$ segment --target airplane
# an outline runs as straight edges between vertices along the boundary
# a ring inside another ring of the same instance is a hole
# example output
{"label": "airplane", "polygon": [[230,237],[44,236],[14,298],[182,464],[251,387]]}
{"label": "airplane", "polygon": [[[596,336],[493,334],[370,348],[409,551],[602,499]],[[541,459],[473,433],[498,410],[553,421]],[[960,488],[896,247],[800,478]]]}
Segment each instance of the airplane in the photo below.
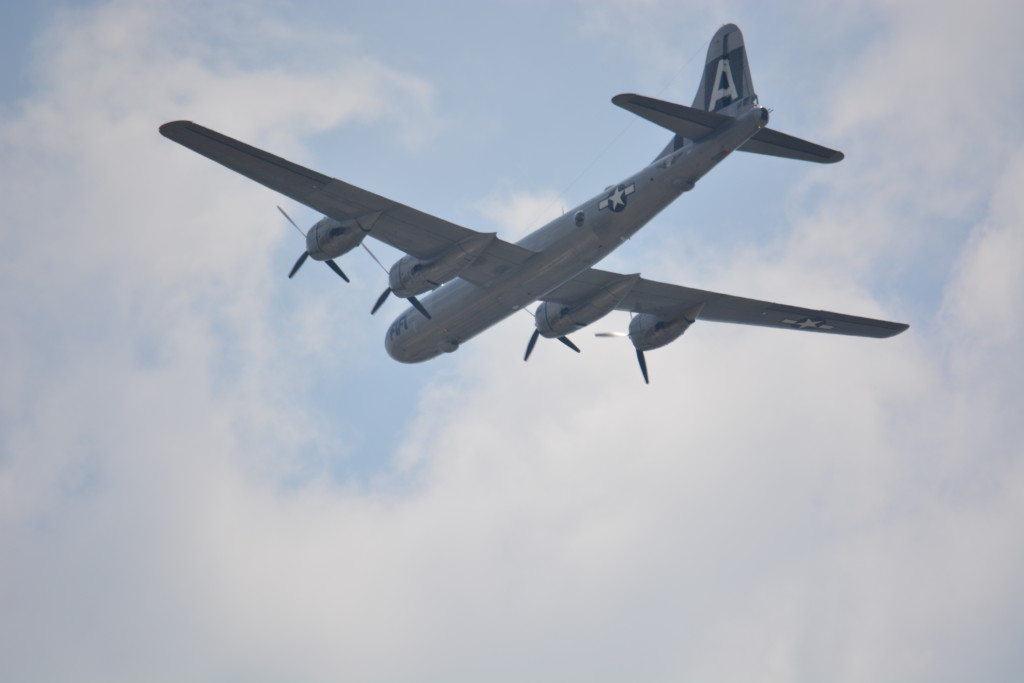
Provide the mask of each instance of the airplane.
{"label": "airplane", "polygon": [[527,361],[539,337],[555,339],[580,352],[568,336],[618,309],[633,314],[628,330],[645,383],[650,382],[645,353],[673,342],[698,320],[887,339],[909,328],[906,324],[792,306],[669,284],[593,267],[736,150],[830,165],[845,158],[841,152],[767,128],[769,114],[755,95],[742,32],[729,23],[718,30],[710,42],[697,95],[690,107],[635,94],[617,94],[611,102],[670,131],[673,137],[649,165],[603,191],[513,244],[496,236],[466,228],[293,163],[187,120],[161,125],[160,134],[324,215],[305,233],[306,249],[289,274],[291,278],[308,257],[324,262],[347,281],[334,260],[372,237],[405,253],[388,271],[389,285],[373,307],[374,313],[392,293],[412,304],[393,321],[386,334],[385,351],[398,362],[418,363],[449,353],[498,322],[536,302],[535,327],[523,358]]}

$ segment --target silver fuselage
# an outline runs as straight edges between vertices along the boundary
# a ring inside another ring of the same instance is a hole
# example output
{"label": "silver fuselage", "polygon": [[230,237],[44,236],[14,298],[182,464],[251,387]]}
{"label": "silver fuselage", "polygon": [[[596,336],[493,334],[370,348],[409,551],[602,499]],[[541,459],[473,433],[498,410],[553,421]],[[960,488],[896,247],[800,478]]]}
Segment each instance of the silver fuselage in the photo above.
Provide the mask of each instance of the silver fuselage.
{"label": "silver fuselage", "polygon": [[[518,242],[519,246],[536,253],[522,267],[515,269],[485,288],[457,278],[420,299],[431,316],[430,320],[411,307],[398,316],[387,332],[385,343],[388,354],[397,361],[408,363],[422,362],[448,352],[596,264],[634,234],[657,214],[686,191],[730,153],[738,148],[768,122],[764,108],[755,106],[725,126],[699,141],[686,145],[552,221]],[[610,199],[616,188],[632,188],[631,192]]]}

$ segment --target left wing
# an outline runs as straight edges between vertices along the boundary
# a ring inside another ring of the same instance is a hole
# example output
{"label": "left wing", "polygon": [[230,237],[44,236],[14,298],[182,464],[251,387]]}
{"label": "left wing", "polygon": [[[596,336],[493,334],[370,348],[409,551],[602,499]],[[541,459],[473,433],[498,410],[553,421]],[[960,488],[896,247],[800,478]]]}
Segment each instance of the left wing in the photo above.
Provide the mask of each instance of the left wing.
{"label": "left wing", "polygon": [[[369,235],[406,253],[426,260],[451,248],[460,241],[479,233],[296,164],[189,121],[176,121],[162,125],[159,130],[164,136],[232,170],[336,220],[342,221],[381,211]],[[526,262],[535,252],[495,238],[480,257],[460,273],[460,277],[480,286],[486,286],[509,270]]]}
{"label": "left wing", "polygon": [[[880,338],[892,337],[908,329],[909,325],[825,311],[809,309],[668,284],[640,278],[615,309],[659,315],[671,315],[703,303],[696,319],[710,321],[812,331],[823,333]],[[569,304],[577,302],[610,283],[621,279],[621,275],[596,269],[590,269],[542,296],[539,300]]]}

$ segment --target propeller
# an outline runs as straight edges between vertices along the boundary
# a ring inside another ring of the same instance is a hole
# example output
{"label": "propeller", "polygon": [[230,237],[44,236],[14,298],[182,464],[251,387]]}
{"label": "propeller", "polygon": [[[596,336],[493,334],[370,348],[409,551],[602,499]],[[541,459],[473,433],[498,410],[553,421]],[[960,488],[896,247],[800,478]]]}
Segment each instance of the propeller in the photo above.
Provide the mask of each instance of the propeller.
{"label": "propeller", "polygon": [[336,263],[332,258],[324,262],[328,267],[341,277],[345,282],[350,282],[349,278],[345,274]]}
{"label": "propeller", "polygon": [[291,279],[303,264],[309,256],[309,251],[304,251],[295,264],[288,275],[289,279]]}
{"label": "propeller", "polygon": [[649,376],[644,353],[641,349],[637,349],[636,354],[645,383],[649,385]]}
{"label": "propeller", "polygon": [[[533,350],[540,335],[540,329],[535,329],[529,341],[524,357],[524,362],[528,360]],[[557,339],[571,349],[580,354],[580,349],[570,340],[565,336],[560,336]]]}
{"label": "propeller", "polygon": [[[432,318],[426,309],[415,296],[409,296],[406,299],[412,306],[428,319]],[[371,310],[371,315],[375,314],[376,312],[386,300],[392,292],[392,290],[389,286],[380,296]]]}
{"label": "propeller", "polygon": [[[648,370],[644,353],[641,349],[636,349],[636,355],[645,383],[650,385]],[[628,333],[622,332],[601,332],[595,334],[596,337],[613,338],[627,338],[629,337]]]}
{"label": "propeller", "polygon": [[[426,309],[415,296],[410,296],[405,299],[417,310],[428,319],[433,319]],[[392,293],[392,289],[388,286],[377,300],[371,311],[371,315],[375,314],[378,310]],[[372,258],[382,269],[388,275],[389,271],[383,264],[363,242],[363,247]]]}
{"label": "propeller", "polygon": [[392,292],[391,288],[387,287],[377,300],[373,307],[371,311],[371,315],[375,314],[388,297]]}
{"label": "propeller", "polygon": [[[310,255],[307,250],[299,257],[288,275],[289,279],[294,276]],[[325,261],[326,265],[332,269],[336,273],[346,282],[351,282],[345,274],[333,260],[330,259]],[[305,237],[305,233],[303,233],[301,229],[281,207],[277,206],[281,214]]]}

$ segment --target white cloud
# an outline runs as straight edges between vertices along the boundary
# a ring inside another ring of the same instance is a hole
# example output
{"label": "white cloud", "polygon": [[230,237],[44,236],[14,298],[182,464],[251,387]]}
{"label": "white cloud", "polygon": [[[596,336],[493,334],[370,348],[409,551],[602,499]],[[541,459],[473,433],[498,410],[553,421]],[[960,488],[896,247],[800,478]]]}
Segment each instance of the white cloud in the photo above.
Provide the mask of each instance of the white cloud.
{"label": "white cloud", "polygon": [[508,241],[515,242],[529,234],[534,230],[559,216],[566,208],[565,200],[552,190],[545,190],[533,192],[520,190],[506,190],[500,194],[486,198],[477,203],[475,207],[484,217],[496,225],[500,237]]}
{"label": "white cloud", "polygon": [[[230,659],[244,653],[221,642],[239,623],[226,596],[245,578],[245,565],[266,560],[245,555],[244,535],[236,526],[258,518],[286,482],[298,480],[325,476],[315,459],[345,457],[344,441],[325,452],[321,439],[345,435],[341,427],[323,425],[321,412],[292,398],[310,387],[317,368],[331,368],[340,379],[353,370],[336,364],[351,346],[367,346],[366,331],[357,328],[339,336],[332,317],[366,315],[361,304],[345,298],[328,317],[319,300],[289,302],[297,327],[282,329],[275,298],[284,278],[270,266],[283,239],[299,245],[264,193],[158,136],[159,123],[185,114],[301,160],[300,137],[348,122],[389,120],[411,141],[421,140],[435,126],[430,85],[365,58],[336,54],[328,66],[295,70],[232,63],[229,48],[218,55],[203,54],[213,16],[180,11],[177,5],[116,3],[68,12],[39,42],[38,84],[32,97],[6,109],[0,131],[10,219],[0,237],[3,252],[0,344],[8,367],[0,400],[0,538],[6,563],[0,588],[3,677],[55,680],[74,678],[202,678],[230,674]],[[258,21],[227,40],[243,52],[256,43],[273,52],[304,50],[304,39]]]}
{"label": "white cloud", "polygon": [[1012,348],[1015,342],[1024,336],[1024,312],[1020,295],[1024,290],[1024,281],[1019,262],[1019,255],[1024,253],[1024,230],[1020,219],[1024,216],[1024,204],[1018,190],[1024,180],[1024,149],[1018,148],[993,191],[988,215],[982,223],[974,227],[959,262],[957,272],[948,292],[948,315],[960,324],[972,343],[990,347]]}

